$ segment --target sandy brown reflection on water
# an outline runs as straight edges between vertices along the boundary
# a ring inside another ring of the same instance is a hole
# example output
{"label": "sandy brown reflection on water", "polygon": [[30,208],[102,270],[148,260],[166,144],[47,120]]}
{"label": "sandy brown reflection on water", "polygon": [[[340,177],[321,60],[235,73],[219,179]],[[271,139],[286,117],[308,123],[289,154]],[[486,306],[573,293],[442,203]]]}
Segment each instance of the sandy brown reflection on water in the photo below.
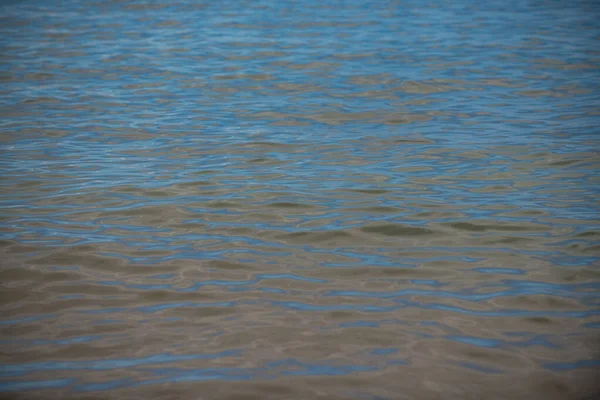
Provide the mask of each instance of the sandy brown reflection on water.
{"label": "sandy brown reflection on water", "polygon": [[[15,238],[2,241],[2,357],[6,374],[25,375],[27,382],[59,382],[62,386],[26,391],[23,398],[157,398],[190,397],[202,392],[201,398],[356,398],[372,396],[394,399],[482,398],[503,399],[512,396],[546,399],[578,398],[595,392],[593,360],[598,357],[596,292],[599,231],[597,221],[575,217],[570,211],[587,201],[598,159],[593,151],[561,155],[552,152],[552,144],[539,153],[525,146],[487,147],[480,150],[456,150],[419,136],[367,137],[318,146],[246,140],[208,150],[201,146],[187,148],[175,137],[165,146],[138,148],[148,137],[126,130],[120,139],[137,145],[110,150],[112,161],[127,155],[120,170],[113,171],[92,152],[88,163],[74,164],[67,158],[49,155],[34,147],[21,154],[23,160],[42,156],[47,162],[34,177],[16,165],[12,178],[16,184],[4,193],[15,201],[3,218],[3,231]],[[203,169],[178,182],[179,168],[170,163],[224,155],[232,162],[228,169]],[[88,189],[76,174],[95,174],[104,167],[103,180]],[[306,158],[323,171],[318,181],[305,178]],[[139,179],[158,169],[157,187],[142,187]],[[509,196],[533,196],[537,202],[522,207]]]}
{"label": "sandy brown reflection on water", "polygon": [[[589,310],[585,302],[593,294],[578,284],[598,280],[598,272],[590,267],[557,268],[549,261],[535,256],[536,251],[565,237],[596,238],[597,230],[575,234],[573,229],[546,223],[546,213],[496,206],[498,215],[535,215],[538,222],[484,220],[466,221],[460,207],[437,203],[408,214],[407,221],[424,221],[423,226],[364,220],[365,212],[377,217],[406,211],[406,207],[373,206],[373,198],[398,195],[394,190],[330,191],[329,197],[349,204],[337,208],[349,227],[322,229],[338,219],[311,197],[279,202],[280,193],[262,191],[253,198],[166,205],[157,204],[162,197],[193,196],[206,189],[218,192],[219,188],[198,182],[148,191],[116,186],[110,192],[81,194],[67,200],[79,207],[61,213],[61,231],[73,234],[98,232],[116,239],[98,243],[51,246],[4,241],[2,247],[3,317],[17,322],[2,326],[3,360],[7,365],[55,363],[50,373],[42,369],[27,375],[29,380],[79,379],[94,388],[110,382],[115,388],[110,397],[148,395],[158,398],[187,397],[199,390],[208,398],[296,398],[356,398],[363,391],[386,398],[458,398],[468,391],[474,398],[514,396],[561,399],[593,391],[593,368],[563,373],[539,366],[575,362],[597,356],[597,336],[584,327],[594,319],[574,317]],[[53,229],[53,221],[43,218],[62,204],[61,198],[40,200],[40,218],[21,223],[21,229]],[[222,377],[239,382],[227,386],[215,382],[161,383],[169,375],[192,381]],[[109,201],[118,192],[157,202],[155,206]],[[560,251],[575,256],[596,251],[582,242]],[[115,211],[100,210],[86,205],[100,203],[103,195]],[[535,281],[541,290],[519,290],[519,281],[525,287]],[[56,388],[43,396],[72,396]],[[22,241],[45,239],[39,235],[22,234]],[[283,229],[290,226],[311,228],[293,233]],[[151,249],[168,239],[170,249]],[[101,398],[107,394],[88,394],[77,398]],[[522,275],[506,275],[505,265]],[[148,228],[143,234],[131,231],[132,227]],[[223,252],[228,256],[221,260],[210,260]],[[132,389],[128,382],[147,383]],[[382,259],[389,260],[390,266],[381,266]],[[20,190],[40,190],[36,185]],[[111,365],[111,358],[125,361]],[[487,268],[497,273],[480,273]]]}

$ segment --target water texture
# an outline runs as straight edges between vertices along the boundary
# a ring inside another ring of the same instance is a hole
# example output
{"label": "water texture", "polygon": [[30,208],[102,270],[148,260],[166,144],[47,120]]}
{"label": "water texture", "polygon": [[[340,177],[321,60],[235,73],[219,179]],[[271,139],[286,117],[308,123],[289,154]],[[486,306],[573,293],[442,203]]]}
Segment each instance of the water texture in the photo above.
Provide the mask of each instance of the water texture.
{"label": "water texture", "polygon": [[600,5],[597,1],[335,0],[191,1],[32,0],[3,2],[0,6],[1,223],[0,240],[0,396],[13,399],[474,399],[584,399],[597,393],[600,361],[600,201],[600,40]]}

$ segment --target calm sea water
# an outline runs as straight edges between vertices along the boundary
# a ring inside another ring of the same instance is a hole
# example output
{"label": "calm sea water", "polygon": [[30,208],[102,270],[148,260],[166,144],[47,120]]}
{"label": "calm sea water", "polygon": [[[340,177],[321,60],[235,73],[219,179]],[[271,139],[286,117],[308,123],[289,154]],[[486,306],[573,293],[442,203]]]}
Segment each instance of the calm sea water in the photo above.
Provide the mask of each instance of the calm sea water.
{"label": "calm sea water", "polygon": [[435,0],[169,1],[35,0],[4,2],[0,5],[1,225],[0,397],[32,399],[475,399],[578,399],[595,394],[600,363],[600,199],[600,5],[597,1]]}

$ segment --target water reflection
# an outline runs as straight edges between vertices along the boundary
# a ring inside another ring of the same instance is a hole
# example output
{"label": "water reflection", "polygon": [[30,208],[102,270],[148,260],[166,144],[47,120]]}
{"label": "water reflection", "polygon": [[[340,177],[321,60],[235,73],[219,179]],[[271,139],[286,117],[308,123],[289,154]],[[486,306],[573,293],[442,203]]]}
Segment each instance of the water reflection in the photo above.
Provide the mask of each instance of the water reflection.
{"label": "water reflection", "polygon": [[600,228],[598,224],[598,75],[597,6],[592,2],[552,2],[334,1],[121,2],[101,0],[81,2],[29,1],[2,5],[0,126],[2,150],[0,272],[2,294],[0,392],[37,398],[83,396],[189,398],[205,392],[216,398],[462,399],[466,397],[560,399],[592,395],[596,390]]}

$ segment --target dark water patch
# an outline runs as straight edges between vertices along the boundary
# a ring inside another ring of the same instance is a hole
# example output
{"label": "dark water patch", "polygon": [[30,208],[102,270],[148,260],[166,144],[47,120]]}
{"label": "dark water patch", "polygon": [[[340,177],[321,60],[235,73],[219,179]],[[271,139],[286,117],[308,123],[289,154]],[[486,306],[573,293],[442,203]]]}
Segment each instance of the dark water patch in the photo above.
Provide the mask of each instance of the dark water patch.
{"label": "dark water patch", "polygon": [[382,224],[380,225],[368,226],[360,229],[365,233],[376,234],[387,236],[405,236],[410,237],[427,235],[431,235],[435,233],[434,231],[430,229],[407,225],[399,224]]}
{"label": "dark water patch", "polygon": [[513,231],[536,232],[542,232],[546,230],[542,225],[538,225],[529,223],[524,223],[521,225],[513,225],[509,223],[496,223],[488,224],[464,222],[454,222],[454,223],[445,224],[450,227],[458,230],[462,230],[471,232],[502,231]]}
{"label": "dark water patch", "polygon": [[514,245],[532,243],[533,239],[525,237],[511,236],[504,236],[500,237],[492,237],[481,240],[482,244],[497,245],[504,245],[508,244],[508,245],[512,244]]}
{"label": "dark water patch", "polygon": [[573,236],[580,238],[600,238],[600,232],[598,231],[584,231],[586,232],[581,232]]}

